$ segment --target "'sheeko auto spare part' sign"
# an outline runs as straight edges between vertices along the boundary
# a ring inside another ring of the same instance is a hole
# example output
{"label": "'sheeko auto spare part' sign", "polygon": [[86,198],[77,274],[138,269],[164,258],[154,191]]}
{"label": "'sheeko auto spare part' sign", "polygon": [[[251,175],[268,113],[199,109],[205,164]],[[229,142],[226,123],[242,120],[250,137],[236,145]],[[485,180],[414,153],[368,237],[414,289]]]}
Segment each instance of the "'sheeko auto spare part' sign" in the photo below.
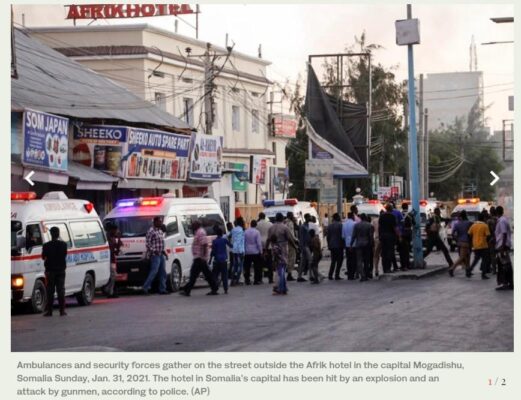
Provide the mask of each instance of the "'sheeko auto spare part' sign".
{"label": "'sheeko auto spare part' sign", "polygon": [[123,168],[126,172],[125,177],[130,178],[164,180],[185,181],[188,175],[189,163],[189,153],[191,140],[191,136],[175,134],[161,131],[133,128],[129,128],[127,142],[127,151],[122,160],[127,164]]}
{"label": "'sheeko auto spare part' sign", "polygon": [[68,130],[69,120],[66,118],[47,113],[27,109],[24,113],[23,124],[23,129],[24,147],[22,161],[24,165],[41,167],[42,168],[60,171],[67,171],[68,165]]}
{"label": "'sheeko auto spare part' sign", "polygon": [[66,19],[114,19],[162,16],[175,16],[195,13],[191,8],[189,4],[83,4],[79,5],[67,5],[68,11]]}

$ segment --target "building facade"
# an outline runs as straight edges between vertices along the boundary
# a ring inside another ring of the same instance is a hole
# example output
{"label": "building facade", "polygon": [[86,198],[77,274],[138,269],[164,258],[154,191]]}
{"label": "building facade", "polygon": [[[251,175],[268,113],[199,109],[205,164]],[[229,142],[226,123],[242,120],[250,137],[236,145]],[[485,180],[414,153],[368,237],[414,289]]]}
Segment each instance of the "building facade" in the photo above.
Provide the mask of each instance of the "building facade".
{"label": "building facade", "polygon": [[[270,133],[268,104],[270,83],[266,77],[269,61],[237,52],[144,24],[134,25],[31,28],[32,36],[65,55],[127,88],[140,97],[156,105],[168,113],[181,119],[201,133],[209,133],[223,138],[223,176],[219,182],[189,181],[183,188],[183,196],[207,194],[219,201],[228,219],[234,218],[227,210],[233,210],[235,202],[258,204],[271,193],[269,167],[285,168],[285,139],[272,137]],[[239,182],[238,169],[249,169],[253,157],[266,170],[257,183]],[[212,122],[211,131],[207,132],[206,118],[208,83],[209,76],[212,81]]]}
{"label": "building facade", "polygon": [[423,84],[423,107],[428,110],[428,124],[429,130],[436,130],[454,124],[456,120],[463,118],[466,124],[467,117],[472,108],[476,104],[482,107],[484,103],[483,86],[483,73],[478,71],[463,72],[437,73],[427,74]]}

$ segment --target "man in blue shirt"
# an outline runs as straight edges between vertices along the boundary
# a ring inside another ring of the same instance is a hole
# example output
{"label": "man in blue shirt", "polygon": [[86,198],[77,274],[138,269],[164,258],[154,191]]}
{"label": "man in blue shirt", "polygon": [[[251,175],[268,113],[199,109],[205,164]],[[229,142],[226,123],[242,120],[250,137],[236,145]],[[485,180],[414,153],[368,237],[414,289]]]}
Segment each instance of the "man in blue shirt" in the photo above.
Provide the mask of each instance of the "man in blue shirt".
{"label": "man in blue shirt", "polygon": [[225,295],[228,293],[228,273],[227,262],[228,258],[227,253],[227,247],[231,247],[231,245],[227,238],[223,237],[223,232],[221,228],[216,228],[215,232],[217,236],[217,238],[213,240],[211,252],[210,257],[210,264],[213,258],[213,267],[212,271],[214,276],[215,281],[217,284],[217,289],[219,286],[219,275],[222,281]]}
{"label": "man in blue shirt", "polygon": [[345,245],[346,253],[346,260],[347,272],[348,280],[354,280],[356,271],[356,254],[351,244],[352,234],[356,223],[354,219],[354,213],[349,211],[347,219],[343,224],[342,229],[342,237],[344,241]]}
{"label": "man in blue shirt", "polygon": [[232,250],[233,264],[232,277],[231,286],[239,284],[240,277],[242,273],[243,267],[245,250],[244,241],[244,221],[242,217],[239,217],[235,222],[235,226],[231,232],[232,246],[233,246]]}

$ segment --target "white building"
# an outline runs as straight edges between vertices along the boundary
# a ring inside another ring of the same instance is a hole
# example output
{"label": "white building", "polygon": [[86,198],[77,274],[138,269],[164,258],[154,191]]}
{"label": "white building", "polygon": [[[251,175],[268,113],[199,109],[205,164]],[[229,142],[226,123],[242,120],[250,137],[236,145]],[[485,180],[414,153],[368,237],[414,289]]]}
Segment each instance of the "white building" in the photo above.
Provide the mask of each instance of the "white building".
{"label": "white building", "polygon": [[[128,25],[34,28],[30,29],[32,36],[97,72],[121,84],[144,99],[156,104],[169,113],[183,119],[200,132],[205,132],[204,99],[205,70],[203,57],[208,43],[145,24]],[[285,167],[285,140],[271,137],[268,126],[268,107],[270,83],[266,77],[269,61],[243,54],[234,49],[229,57],[227,49],[211,44],[210,55],[216,54],[213,65],[215,75],[213,135],[224,136],[224,162],[250,164],[250,156],[265,157],[268,166]],[[236,201],[251,204],[259,203],[269,190],[269,173],[266,173],[266,183],[262,185],[249,184],[245,192],[239,192],[232,189],[232,173],[225,173],[221,181],[211,184],[190,182],[182,190],[201,194],[207,191],[210,196],[220,201],[227,218],[233,219],[228,210],[233,210]]]}
{"label": "white building", "polygon": [[483,107],[483,73],[479,71],[464,72],[438,73],[427,74],[423,84],[424,97],[423,102],[424,108],[428,109],[428,130],[434,130],[454,124],[456,118],[463,118],[465,122],[470,111],[476,102]]}

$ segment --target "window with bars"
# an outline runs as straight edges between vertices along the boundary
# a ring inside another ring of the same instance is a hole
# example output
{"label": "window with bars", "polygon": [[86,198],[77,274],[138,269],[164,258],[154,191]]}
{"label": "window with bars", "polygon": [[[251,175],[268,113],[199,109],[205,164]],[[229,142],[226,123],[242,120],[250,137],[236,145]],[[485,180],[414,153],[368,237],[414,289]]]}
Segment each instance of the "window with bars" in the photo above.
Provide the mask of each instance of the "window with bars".
{"label": "window with bars", "polygon": [[184,120],[189,126],[193,126],[194,119],[193,100],[192,98],[183,98],[183,114]]}
{"label": "window with bars", "polygon": [[259,114],[258,110],[253,109],[252,112],[252,132],[255,133],[259,133],[260,129],[259,128]]}
{"label": "window with bars", "polygon": [[240,107],[238,106],[232,106],[232,130],[235,131],[240,131]]}

